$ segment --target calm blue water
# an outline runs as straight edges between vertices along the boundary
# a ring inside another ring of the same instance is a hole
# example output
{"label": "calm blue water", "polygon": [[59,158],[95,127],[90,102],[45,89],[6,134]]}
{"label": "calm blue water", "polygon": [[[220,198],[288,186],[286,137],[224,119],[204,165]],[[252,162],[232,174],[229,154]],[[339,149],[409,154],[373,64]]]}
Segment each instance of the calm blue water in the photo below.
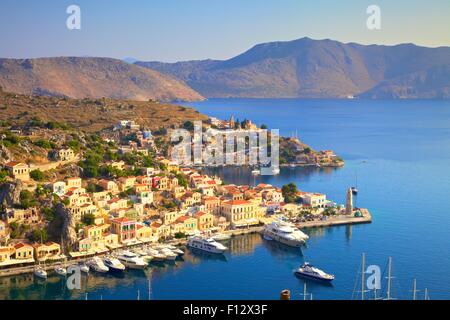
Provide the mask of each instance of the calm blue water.
{"label": "calm blue water", "polygon": [[[306,260],[337,276],[331,287],[308,282],[308,292],[312,292],[315,299],[351,299],[361,260],[361,253],[366,252],[366,263],[379,265],[383,271],[389,256],[393,257],[394,297],[405,299],[411,298],[412,281],[416,277],[420,298],[427,287],[432,299],[450,299],[450,204],[450,102],[436,101],[285,100],[211,100],[193,104],[201,112],[221,118],[227,118],[232,114],[241,120],[248,118],[257,123],[280,129],[282,134],[289,135],[297,130],[301,139],[315,149],[332,149],[346,160],[346,167],[339,169],[286,168],[276,177],[260,177],[256,180],[280,186],[293,181],[303,190],[327,193],[329,199],[344,203],[346,188],[354,184],[357,173],[360,193],[356,200],[358,206],[370,208],[374,219],[373,224],[306,230],[311,235],[307,247],[299,251],[263,241],[259,235],[240,237],[229,244],[232,250],[222,259],[201,255],[187,254],[184,262],[178,262],[174,265],[156,266],[146,272],[125,274],[123,278],[95,276],[84,279],[82,291],[68,292],[58,278],[52,278],[45,284],[37,283],[31,276],[0,279],[0,298],[19,299],[84,299],[87,291],[89,299],[136,299],[138,290],[142,299],[148,299],[148,279],[151,279],[152,299],[277,299],[282,289],[292,289],[294,298],[301,299],[299,293],[303,291],[303,281],[292,276],[292,270]],[[228,182],[253,183],[253,179],[245,169],[226,169],[219,172]]]}

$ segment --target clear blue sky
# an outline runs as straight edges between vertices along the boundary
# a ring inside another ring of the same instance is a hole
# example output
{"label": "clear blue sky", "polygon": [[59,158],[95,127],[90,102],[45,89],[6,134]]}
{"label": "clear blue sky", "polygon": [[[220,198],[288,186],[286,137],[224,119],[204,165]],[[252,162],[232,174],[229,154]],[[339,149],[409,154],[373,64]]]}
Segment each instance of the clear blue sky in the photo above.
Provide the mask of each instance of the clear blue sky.
{"label": "clear blue sky", "polygon": [[[18,58],[52,56],[103,56],[119,58],[134,57],[143,60],[172,61],[209,58],[216,59],[226,59],[241,53],[257,43],[296,39],[306,36],[316,39],[328,38],[348,42],[387,44],[395,44],[409,42],[427,46],[450,46],[450,0],[338,0],[153,0],[11,0],[0,0],[0,57]],[[366,7],[374,3],[381,7],[382,29],[378,31],[371,31],[366,28]],[[73,3],[81,7],[82,30],[71,31],[66,28],[66,8]]]}

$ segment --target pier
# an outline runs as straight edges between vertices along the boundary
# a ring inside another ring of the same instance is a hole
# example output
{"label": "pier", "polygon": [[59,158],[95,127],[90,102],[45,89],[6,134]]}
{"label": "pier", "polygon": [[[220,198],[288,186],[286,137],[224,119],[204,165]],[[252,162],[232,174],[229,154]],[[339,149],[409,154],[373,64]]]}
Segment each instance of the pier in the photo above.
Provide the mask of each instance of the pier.
{"label": "pier", "polygon": [[326,220],[312,221],[303,222],[294,224],[299,228],[309,228],[320,227],[337,226],[341,225],[360,224],[372,223],[372,217],[368,209],[358,209],[361,213],[362,217],[357,217],[345,215],[341,215],[330,217]]}

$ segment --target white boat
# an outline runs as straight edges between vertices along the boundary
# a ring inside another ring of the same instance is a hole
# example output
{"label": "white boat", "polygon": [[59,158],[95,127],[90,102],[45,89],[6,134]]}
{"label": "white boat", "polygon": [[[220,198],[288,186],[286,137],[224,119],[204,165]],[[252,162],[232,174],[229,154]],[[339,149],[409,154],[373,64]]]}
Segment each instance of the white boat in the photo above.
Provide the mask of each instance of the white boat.
{"label": "white boat", "polygon": [[184,251],[180,249],[175,247],[175,249],[170,249],[172,252],[179,256],[180,256],[184,255]]}
{"label": "white boat", "polygon": [[95,257],[93,258],[87,262],[87,265],[95,271],[101,273],[106,273],[110,270],[109,269],[104,263],[102,259],[98,257]]}
{"label": "white boat", "polygon": [[309,237],[293,225],[289,223],[281,221],[277,221],[271,223],[266,226],[263,232],[264,238],[268,238],[279,242],[289,246],[295,247],[299,247],[304,244]]}
{"label": "white boat", "polygon": [[231,239],[231,235],[229,234],[221,233],[217,233],[213,235],[210,237],[216,241],[225,241]]}
{"label": "white boat", "polygon": [[144,249],[137,249],[133,250],[133,252],[144,260],[145,262],[150,263],[152,260],[152,256],[147,253]]}
{"label": "white boat", "polygon": [[123,272],[125,269],[125,265],[121,263],[118,259],[112,256],[108,256],[103,259],[104,264],[109,268],[109,271],[114,272]]}
{"label": "white boat", "polygon": [[307,262],[306,261],[303,265],[294,272],[297,276],[315,280],[330,282],[334,280],[336,276],[329,274],[328,274],[321,270],[315,267]]}
{"label": "white boat", "polygon": [[43,279],[47,279],[47,273],[42,267],[38,266],[34,271],[35,272],[33,272],[36,277]]}
{"label": "white boat", "polygon": [[84,262],[80,262],[78,265],[78,268],[79,266],[81,272],[85,273],[89,273],[90,269],[88,265],[87,266]]}
{"label": "white boat", "polygon": [[188,240],[187,245],[192,248],[201,250],[212,253],[217,253],[221,254],[225,252],[228,248],[211,238],[193,237]]}
{"label": "white boat", "polygon": [[160,250],[159,252],[164,255],[165,255],[166,259],[172,261],[176,260],[176,259],[178,255],[174,253],[174,252],[167,248]]}
{"label": "white boat", "polygon": [[147,263],[140,257],[134,253],[129,251],[124,251],[116,257],[127,267],[131,269],[143,269],[147,267]]}
{"label": "white boat", "polygon": [[57,274],[64,277],[67,276],[67,272],[66,268],[65,268],[61,266],[56,266],[55,269],[54,269]]}
{"label": "white boat", "polygon": [[154,249],[148,248],[146,250],[148,254],[149,255],[151,256],[153,261],[160,262],[164,261],[166,260],[166,256],[158,251]]}

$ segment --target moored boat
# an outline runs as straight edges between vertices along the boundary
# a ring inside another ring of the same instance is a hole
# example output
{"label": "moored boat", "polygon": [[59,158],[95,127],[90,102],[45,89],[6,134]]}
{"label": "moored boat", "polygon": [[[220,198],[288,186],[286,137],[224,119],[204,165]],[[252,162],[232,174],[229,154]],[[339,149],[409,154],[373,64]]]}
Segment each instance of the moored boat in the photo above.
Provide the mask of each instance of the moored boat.
{"label": "moored boat", "polygon": [[123,251],[123,252],[117,255],[117,259],[119,259],[122,264],[131,269],[143,269],[147,267],[147,263],[140,257],[136,255],[136,254],[129,251]]}
{"label": "moored boat", "polygon": [[37,277],[41,279],[47,279],[47,273],[42,267],[38,266],[34,271],[33,274]]}
{"label": "moored boat", "polygon": [[126,269],[124,264],[123,264],[116,258],[112,256],[106,256],[103,261],[106,266],[108,267],[110,272],[122,272]]}
{"label": "moored boat", "polygon": [[304,244],[309,237],[293,225],[289,223],[282,221],[275,221],[265,226],[263,233],[264,238],[272,240],[277,241],[283,244],[294,247],[299,247]]}
{"label": "moored boat", "polygon": [[67,272],[66,268],[65,268],[61,266],[56,266],[54,270],[55,270],[56,274],[60,275],[58,276],[63,276],[63,277],[67,276]]}
{"label": "moored boat", "polygon": [[188,240],[188,241],[187,245],[191,248],[197,249],[208,252],[213,253],[223,254],[228,248],[211,238],[193,237]]}
{"label": "moored boat", "polygon": [[87,262],[87,264],[90,268],[96,272],[101,273],[106,273],[110,270],[109,269],[104,263],[100,257],[95,257],[93,258]]}

